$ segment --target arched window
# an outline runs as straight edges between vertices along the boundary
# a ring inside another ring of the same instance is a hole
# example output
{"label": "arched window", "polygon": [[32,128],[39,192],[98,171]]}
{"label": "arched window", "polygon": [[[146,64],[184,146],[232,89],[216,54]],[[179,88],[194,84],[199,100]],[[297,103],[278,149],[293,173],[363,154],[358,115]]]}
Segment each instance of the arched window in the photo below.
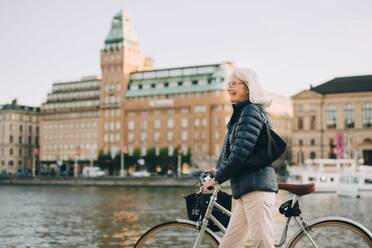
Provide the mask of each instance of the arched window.
{"label": "arched window", "polygon": [[336,109],[336,108],[334,104],[330,104],[327,106],[326,113],[326,124],[327,128],[336,128],[336,123],[337,119],[336,114],[337,116]]}
{"label": "arched window", "polygon": [[369,102],[365,102],[362,109],[362,119],[363,127],[372,127],[372,104]]}
{"label": "arched window", "polygon": [[345,105],[344,110],[344,122],[345,128],[354,128],[355,126],[354,106],[351,104],[349,103]]}

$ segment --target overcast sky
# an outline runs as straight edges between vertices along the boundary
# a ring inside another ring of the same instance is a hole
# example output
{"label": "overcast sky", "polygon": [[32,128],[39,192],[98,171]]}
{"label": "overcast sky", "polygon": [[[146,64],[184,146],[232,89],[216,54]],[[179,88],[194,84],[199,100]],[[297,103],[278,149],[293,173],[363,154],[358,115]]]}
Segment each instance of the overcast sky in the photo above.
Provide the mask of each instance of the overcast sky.
{"label": "overcast sky", "polygon": [[312,85],[318,85],[336,76],[372,74],[372,1],[315,0],[310,1],[286,0],[274,1],[228,0],[152,0],[52,0],[0,0],[0,105],[18,96],[19,104],[38,105],[44,102],[53,82],[88,75],[101,75],[99,56],[99,52],[110,29],[112,17],[120,10],[125,9],[129,12],[143,52],[154,59],[156,68],[193,65],[231,61],[239,66],[248,67],[256,71],[264,88],[273,93],[290,96]]}

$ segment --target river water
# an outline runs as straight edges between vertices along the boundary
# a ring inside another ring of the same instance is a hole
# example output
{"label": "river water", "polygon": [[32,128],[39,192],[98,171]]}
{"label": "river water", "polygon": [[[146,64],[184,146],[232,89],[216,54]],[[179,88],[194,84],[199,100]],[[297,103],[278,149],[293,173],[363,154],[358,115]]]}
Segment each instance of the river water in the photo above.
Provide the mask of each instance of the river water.
{"label": "river water", "polygon": [[[190,193],[190,189],[184,188],[145,187],[141,188],[119,187],[73,187],[51,186],[46,187],[32,186],[0,186],[0,247],[132,247],[139,235],[153,225],[178,218],[186,218],[185,202],[182,195]],[[334,194],[328,193],[319,193],[303,197],[300,203],[303,215],[307,219],[330,215],[339,215],[358,221],[372,231],[372,220],[371,216],[372,196],[363,196],[359,199],[338,197]],[[276,228],[277,238],[279,240],[280,227],[286,219],[278,213],[277,208],[274,216]],[[277,207],[289,197],[286,192],[279,192],[277,199]]]}

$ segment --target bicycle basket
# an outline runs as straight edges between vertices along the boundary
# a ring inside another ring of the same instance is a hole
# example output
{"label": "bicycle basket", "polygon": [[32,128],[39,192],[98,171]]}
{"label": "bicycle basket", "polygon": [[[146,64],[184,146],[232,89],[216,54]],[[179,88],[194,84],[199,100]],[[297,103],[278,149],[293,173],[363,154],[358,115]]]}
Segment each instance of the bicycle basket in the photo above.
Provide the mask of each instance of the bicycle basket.
{"label": "bicycle basket", "polygon": [[[193,221],[198,221],[203,219],[207,208],[209,203],[210,198],[212,194],[203,194],[191,193],[185,197],[187,210],[188,218]],[[218,191],[217,201],[218,203],[231,212],[232,197],[231,195],[222,191]],[[222,212],[221,210],[214,207],[212,211],[212,215],[225,227],[228,225],[230,217]],[[216,232],[220,230],[214,223],[210,221],[207,227]]]}

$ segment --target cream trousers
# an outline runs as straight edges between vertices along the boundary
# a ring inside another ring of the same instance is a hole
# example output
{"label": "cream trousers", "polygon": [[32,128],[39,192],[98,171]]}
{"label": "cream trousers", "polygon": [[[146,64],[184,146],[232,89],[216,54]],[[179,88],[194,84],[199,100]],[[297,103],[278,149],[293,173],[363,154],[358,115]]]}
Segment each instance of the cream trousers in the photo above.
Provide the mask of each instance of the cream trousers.
{"label": "cream trousers", "polygon": [[275,198],[276,194],[273,192],[269,192],[255,191],[242,195],[239,199],[235,201],[234,207],[230,221],[225,234],[223,237],[219,248],[241,248],[245,247],[270,248],[274,248],[274,233],[272,213],[275,205]]}

